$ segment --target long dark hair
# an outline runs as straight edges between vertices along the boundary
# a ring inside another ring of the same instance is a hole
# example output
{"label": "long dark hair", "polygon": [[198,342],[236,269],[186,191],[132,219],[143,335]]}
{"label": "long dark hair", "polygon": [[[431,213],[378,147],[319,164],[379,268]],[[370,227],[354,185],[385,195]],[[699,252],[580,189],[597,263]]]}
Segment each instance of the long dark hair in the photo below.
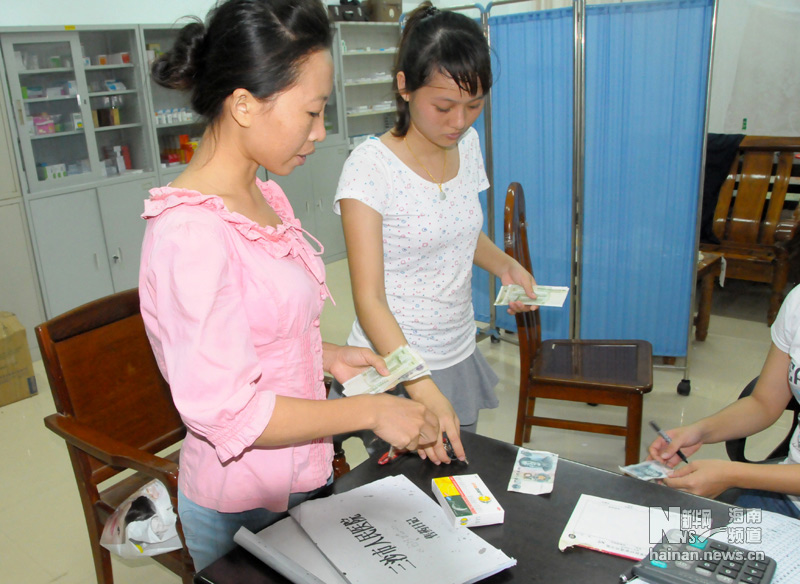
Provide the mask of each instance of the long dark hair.
{"label": "long dark hair", "polygon": [[452,78],[461,89],[473,96],[479,92],[488,93],[492,84],[491,61],[488,43],[479,25],[463,14],[438,10],[427,0],[408,15],[401,37],[394,72],[394,88],[397,107],[397,119],[392,132],[396,137],[405,136],[410,126],[411,119],[408,104],[401,96],[397,84],[397,73],[401,71],[405,74],[405,91],[412,92],[427,84],[437,71]]}
{"label": "long dark hair", "polygon": [[259,99],[267,99],[287,89],[296,81],[299,67],[313,52],[330,48],[332,39],[327,13],[319,0],[226,0],[210,11],[204,24],[198,19],[182,28],[172,49],[153,63],[151,71],[154,81],[165,87],[190,91],[192,109],[212,123],[220,114],[224,100],[239,87],[245,89]]}

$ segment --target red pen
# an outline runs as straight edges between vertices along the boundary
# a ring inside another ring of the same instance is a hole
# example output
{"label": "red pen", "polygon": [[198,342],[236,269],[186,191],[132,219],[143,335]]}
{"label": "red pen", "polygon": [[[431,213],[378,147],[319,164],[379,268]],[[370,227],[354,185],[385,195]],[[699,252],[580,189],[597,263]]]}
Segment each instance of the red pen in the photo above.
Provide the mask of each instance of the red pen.
{"label": "red pen", "polygon": [[378,460],[378,465],[384,465],[391,462],[401,455],[399,454],[392,445],[388,452],[382,455]]}

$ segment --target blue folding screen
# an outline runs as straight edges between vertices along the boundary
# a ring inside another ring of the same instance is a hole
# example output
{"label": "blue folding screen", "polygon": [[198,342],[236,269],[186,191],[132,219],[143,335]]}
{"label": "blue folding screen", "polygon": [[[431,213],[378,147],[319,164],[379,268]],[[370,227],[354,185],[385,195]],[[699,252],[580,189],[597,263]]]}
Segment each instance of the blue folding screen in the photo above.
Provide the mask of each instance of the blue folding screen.
{"label": "blue folding screen", "polygon": [[580,330],[582,338],[642,338],[653,342],[655,355],[686,356],[693,268],[696,258],[695,240],[697,201],[701,164],[713,0],[697,0],[608,5],[587,10],[585,215],[583,229],[582,296]]}
{"label": "blue folding screen", "polygon": [[[651,341],[656,355],[681,356],[686,354],[695,245],[695,232],[713,7],[713,0],[667,0],[587,7],[586,20],[586,116],[585,175],[580,332],[581,338],[639,338]],[[496,240],[502,246],[502,209],[507,183],[515,179],[525,187],[532,261],[537,281],[544,284],[567,284],[569,275],[572,144],[572,10],[564,9],[490,19],[493,46],[497,54],[496,83],[492,93]],[[542,310],[544,337],[568,337],[567,311]],[[476,314],[488,313],[486,278],[475,278]],[[514,329],[513,320],[499,310],[497,326]]]}
{"label": "blue folding screen", "polygon": [[[496,244],[503,247],[503,212],[506,189],[511,181],[520,182],[526,192],[528,232],[534,274],[539,283],[551,285],[568,285],[570,275],[569,260],[572,232],[570,224],[572,171],[572,11],[561,9],[490,18],[494,81],[492,93],[495,225]],[[569,336],[569,310],[542,310],[543,336],[551,338]],[[473,292],[477,319],[489,320],[488,275],[476,268],[473,283]],[[515,319],[507,315],[504,308],[498,307],[496,326],[516,331]],[[475,125],[482,134],[483,127],[480,121]]]}

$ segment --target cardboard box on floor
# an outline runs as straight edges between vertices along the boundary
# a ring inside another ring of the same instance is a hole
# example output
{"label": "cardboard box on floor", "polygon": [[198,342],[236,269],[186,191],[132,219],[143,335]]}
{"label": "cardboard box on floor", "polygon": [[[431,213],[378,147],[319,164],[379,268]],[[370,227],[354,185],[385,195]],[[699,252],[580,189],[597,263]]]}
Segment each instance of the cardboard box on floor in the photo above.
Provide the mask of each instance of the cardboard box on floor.
{"label": "cardboard box on floor", "polygon": [[13,313],[0,311],[0,407],[37,394],[37,385],[33,370],[31,357],[27,342],[25,329]]}

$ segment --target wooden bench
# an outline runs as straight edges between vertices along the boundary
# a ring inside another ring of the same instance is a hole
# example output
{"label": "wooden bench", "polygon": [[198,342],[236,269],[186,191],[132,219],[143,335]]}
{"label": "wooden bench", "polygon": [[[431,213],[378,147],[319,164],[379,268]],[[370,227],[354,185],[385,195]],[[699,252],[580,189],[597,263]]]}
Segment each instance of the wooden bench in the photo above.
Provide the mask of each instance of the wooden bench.
{"label": "wooden bench", "polygon": [[727,178],[720,190],[713,220],[713,233],[721,240],[719,244],[701,243],[700,251],[720,253],[727,259],[726,277],[770,284],[772,290],[766,324],[773,323],[784,297],[784,290],[787,284],[790,265],[800,251],[800,236],[797,229],[800,224],[800,206],[792,210],[783,208],[792,173],[795,154],[800,152],[800,137],[747,136],[742,141]]}

